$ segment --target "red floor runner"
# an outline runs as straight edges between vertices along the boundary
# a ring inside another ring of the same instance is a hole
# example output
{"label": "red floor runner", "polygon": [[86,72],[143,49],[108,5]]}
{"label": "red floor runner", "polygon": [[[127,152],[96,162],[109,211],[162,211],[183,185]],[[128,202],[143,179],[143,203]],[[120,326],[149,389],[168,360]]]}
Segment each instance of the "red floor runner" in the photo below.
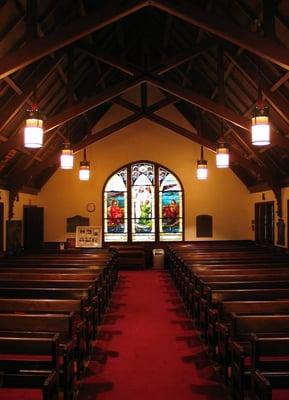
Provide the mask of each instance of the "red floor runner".
{"label": "red floor runner", "polygon": [[120,272],[119,284],[115,291],[109,311],[102,326],[92,359],[79,394],[79,400],[92,400],[96,399],[107,400],[185,400],[189,399],[200,400],[223,400],[227,399],[226,391],[217,380],[205,352],[191,323],[184,312],[182,305],[170,279],[164,272],[146,270]]}

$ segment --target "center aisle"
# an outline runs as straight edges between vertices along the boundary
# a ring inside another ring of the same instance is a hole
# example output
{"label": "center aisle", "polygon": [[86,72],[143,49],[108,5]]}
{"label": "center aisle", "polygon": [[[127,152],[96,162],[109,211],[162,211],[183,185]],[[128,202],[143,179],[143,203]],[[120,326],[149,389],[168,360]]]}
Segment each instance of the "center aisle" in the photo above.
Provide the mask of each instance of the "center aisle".
{"label": "center aisle", "polygon": [[169,277],[163,271],[145,270],[120,272],[119,283],[116,289],[108,312],[102,326],[93,356],[89,364],[87,375],[83,382],[79,395],[79,400],[92,400],[96,399],[107,400],[185,400],[189,399],[198,400],[227,400],[226,392],[216,378],[207,356],[199,340],[198,335],[185,313],[180,300]]}

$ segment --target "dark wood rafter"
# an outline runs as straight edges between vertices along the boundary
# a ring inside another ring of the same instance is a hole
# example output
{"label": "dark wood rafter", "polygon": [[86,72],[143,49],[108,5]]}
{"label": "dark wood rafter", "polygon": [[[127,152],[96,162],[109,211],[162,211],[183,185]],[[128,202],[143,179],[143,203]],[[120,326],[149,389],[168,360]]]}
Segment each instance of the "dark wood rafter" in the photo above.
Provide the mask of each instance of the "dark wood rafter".
{"label": "dark wood rafter", "polygon": [[37,0],[26,0],[26,43],[30,43],[37,39],[37,19],[38,15],[37,4]]}
{"label": "dark wood rafter", "polygon": [[276,4],[275,0],[262,0],[263,10],[263,27],[265,35],[265,36],[273,40],[277,39],[276,38],[275,24]]}
{"label": "dark wood rafter", "polygon": [[33,89],[35,85],[39,86],[44,81],[45,81],[63,59],[63,55],[59,55],[52,59],[45,59],[38,68],[38,72],[37,81],[34,73],[27,80],[22,87],[19,95],[15,94],[8,103],[5,104],[0,110],[0,134],[5,134],[6,130],[10,129],[6,127],[14,117],[25,104],[33,94]]}
{"label": "dark wood rafter", "polygon": [[76,41],[121,19],[147,6],[148,1],[137,0],[131,1],[129,5],[121,5],[122,2],[118,0],[114,2],[113,8],[110,3],[103,9],[91,14],[78,19],[67,26],[65,26],[54,32],[42,38],[32,42],[17,50],[8,54],[0,59],[1,60],[0,69],[0,79],[1,79],[38,60],[43,57],[52,53]]}
{"label": "dark wood rafter", "polygon": [[45,127],[45,132],[49,132],[49,131],[66,122],[71,120],[85,112],[109,101],[123,93],[139,85],[145,81],[145,76],[139,76],[128,80],[124,81],[117,84],[104,90],[92,97],[84,100],[79,103],[71,105],[53,117],[49,118],[46,122]]}
{"label": "dark wood rafter", "polygon": [[[27,8],[18,0],[14,0],[15,18],[7,12],[8,24],[0,33],[2,54],[0,69],[0,93],[3,100],[0,106],[0,142],[1,174],[16,194],[25,187],[40,188],[57,168],[60,150],[65,136],[63,126],[69,122],[75,152],[145,117],[153,122],[215,151],[218,141],[227,143],[232,155],[232,169],[249,188],[257,185],[272,188],[278,202],[278,214],[282,216],[281,185],[286,182],[288,169],[286,162],[289,151],[289,138],[287,134],[289,126],[289,50],[283,46],[286,36],[280,38],[280,25],[289,35],[289,16],[279,17],[283,9],[273,0],[262,0],[256,5],[240,0],[217,2],[209,0],[199,6],[187,0],[172,1],[168,0],[117,0],[112,4],[77,1],[77,7],[69,7],[70,2],[41,5],[41,16],[37,11],[37,0],[27,0]],[[259,82],[258,60],[256,56],[260,58],[264,97],[270,105],[273,130],[271,135],[272,144],[263,148],[255,148],[250,141],[251,112],[257,96],[256,90]],[[34,86],[40,95],[39,101],[45,117],[45,143],[43,148],[34,151],[23,147],[22,138],[24,107],[31,105]],[[131,112],[124,119],[103,129],[94,129],[95,124],[110,108],[114,103]],[[160,116],[157,112],[168,105],[174,105],[192,128],[186,130],[176,122]],[[151,105],[148,84],[163,93],[164,98]],[[139,106],[124,98],[123,94],[138,86]],[[197,115],[202,114],[205,128],[203,135],[196,135]],[[74,51],[73,60],[65,55]],[[13,160],[6,155],[13,151]],[[74,78],[70,77],[74,63]],[[220,129],[220,121],[223,121],[224,129]]]}
{"label": "dark wood rafter", "polygon": [[150,84],[171,94],[198,107],[224,119],[246,130],[250,130],[250,121],[246,118],[241,116],[228,108],[217,103],[193,91],[182,88],[172,82],[165,80],[161,80],[157,78],[148,76],[147,80]]}
{"label": "dark wood rafter", "polygon": [[[275,91],[273,93],[271,90],[271,85],[269,81],[266,76],[262,73],[262,90],[265,97],[270,104],[280,115],[289,126],[289,117],[288,113],[289,103],[284,97]],[[254,64],[247,62],[244,57],[240,57],[236,58],[230,51],[226,51],[226,54],[229,58],[255,88],[257,89],[259,80],[258,69]]]}
{"label": "dark wood rafter", "polygon": [[212,13],[208,13],[194,5],[186,3],[182,0],[177,6],[167,0],[152,0],[152,5],[157,8],[174,16],[189,24],[199,27],[217,36],[238,46],[242,47],[251,52],[278,65],[287,70],[289,70],[289,50],[270,39],[261,37],[241,28],[224,17],[220,18],[216,15]]}

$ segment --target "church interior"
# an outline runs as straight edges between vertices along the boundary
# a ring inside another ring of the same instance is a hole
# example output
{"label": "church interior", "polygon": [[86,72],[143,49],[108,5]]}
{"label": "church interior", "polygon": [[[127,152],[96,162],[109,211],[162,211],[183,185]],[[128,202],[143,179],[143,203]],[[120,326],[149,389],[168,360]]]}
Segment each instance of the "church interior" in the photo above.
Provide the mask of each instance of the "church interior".
{"label": "church interior", "polygon": [[0,0],[0,400],[7,400],[129,400],[133,399],[172,400],[281,400],[289,398],[289,104],[289,1],[283,0]]}

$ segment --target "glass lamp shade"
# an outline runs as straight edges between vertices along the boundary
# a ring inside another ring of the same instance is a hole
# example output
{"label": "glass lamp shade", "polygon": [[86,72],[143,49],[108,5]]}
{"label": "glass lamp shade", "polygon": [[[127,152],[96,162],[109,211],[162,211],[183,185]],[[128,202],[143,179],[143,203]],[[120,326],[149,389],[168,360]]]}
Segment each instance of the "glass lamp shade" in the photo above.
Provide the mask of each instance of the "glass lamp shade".
{"label": "glass lamp shade", "polygon": [[208,176],[208,170],[207,161],[205,160],[198,160],[197,163],[197,179],[200,180],[206,180]]}
{"label": "glass lamp shade", "polygon": [[216,164],[217,168],[228,168],[229,166],[229,150],[227,147],[221,146],[215,150],[217,151],[216,155]]}
{"label": "glass lamp shade", "polygon": [[69,148],[69,145],[65,145],[65,147],[62,151],[62,153],[60,159],[60,165],[61,169],[73,169],[74,158],[73,154],[73,150]]}
{"label": "glass lamp shade", "polygon": [[41,148],[43,145],[43,120],[39,118],[35,117],[28,117],[26,120],[26,125],[24,129],[24,146],[28,148]]}
{"label": "glass lamp shade", "polygon": [[83,181],[88,181],[90,177],[90,163],[87,161],[81,161],[80,164],[79,175],[79,179]]}
{"label": "glass lamp shade", "polygon": [[261,146],[270,144],[270,127],[268,111],[268,107],[260,108],[256,105],[254,114],[252,118],[251,135],[252,133],[252,144],[254,145]]}

